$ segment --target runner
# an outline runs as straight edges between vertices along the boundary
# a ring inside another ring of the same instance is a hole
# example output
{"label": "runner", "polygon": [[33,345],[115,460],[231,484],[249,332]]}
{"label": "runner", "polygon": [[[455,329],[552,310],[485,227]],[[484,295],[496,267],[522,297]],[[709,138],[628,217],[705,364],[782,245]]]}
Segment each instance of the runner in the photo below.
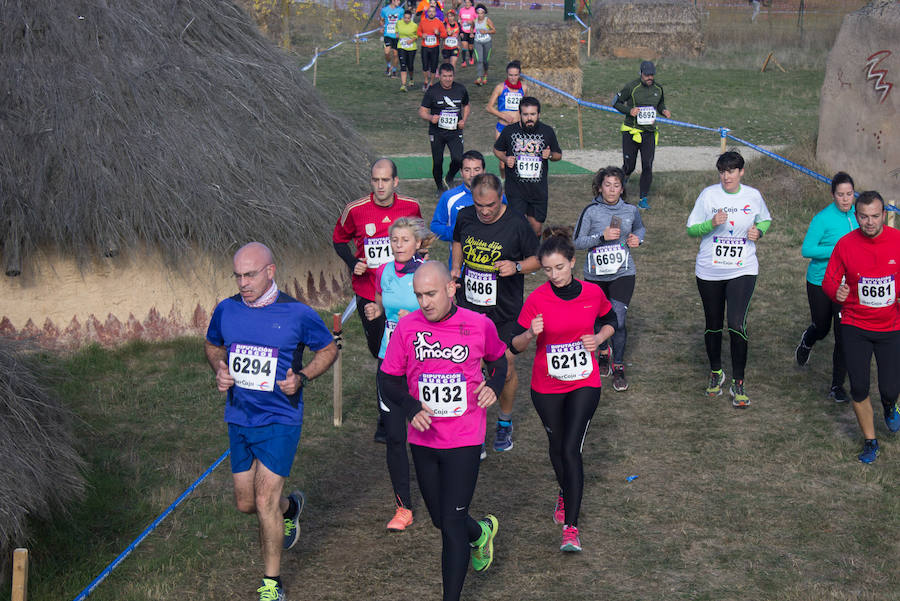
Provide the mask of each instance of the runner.
{"label": "runner", "polygon": [[[520,119],[519,104],[523,97],[527,95],[527,85],[520,80],[521,68],[520,62],[514,60],[508,64],[506,70],[507,76],[505,81],[496,85],[486,106],[486,110],[491,114],[497,117],[498,121],[496,125],[495,142],[505,126],[511,124],[518,123]],[[501,160],[499,166],[501,177],[505,177],[505,165]]]}
{"label": "runner", "polygon": [[416,7],[416,17],[420,19],[424,15],[426,14],[429,7],[434,7],[435,11],[435,15],[439,20],[443,21],[443,3],[435,0],[421,0]]}
{"label": "runner", "polygon": [[398,36],[398,58],[400,69],[401,86],[400,90],[405,92],[414,86],[414,61],[417,48],[418,30],[418,26],[412,19],[412,10],[405,9],[402,21],[398,22],[396,28]]}
{"label": "runner", "polygon": [[[461,306],[487,315],[495,324],[502,340],[509,341],[523,302],[524,286],[524,275],[538,270],[541,266],[535,255],[539,243],[523,216],[503,205],[501,199],[501,182],[495,175],[486,173],[475,177],[472,183],[473,206],[461,209],[458,213],[453,235],[452,274],[461,284],[456,294],[457,303]],[[493,447],[498,453],[512,449],[512,413],[518,380],[515,372],[512,352],[506,354],[509,367],[506,381],[500,396],[500,408]]]}
{"label": "runner", "polygon": [[856,200],[855,213],[859,228],[842,237],[835,246],[822,281],[822,290],[832,299],[841,304],[841,330],[853,408],[865,439],[863,449],[858,458],[862,463],[872,463],[878,455],[879,447],[875,433],[874,414],[869,394],[871,359],[874,353],[877,365],[877,376],[886,427],[894,434],[900,429],[900,409],[896,406],[900,387],[900,306],[897,302],[896,283],[900,273],[900,232],[884,224],[885,214],[884,201],[877,191],[865,191]]}
{"label": "runner", "polygon": [[[410,421],[408,433],[411,452],[421,493],[434,525],[442,534],[443,601],[459,601],[470,557],[474,569],[479,572],[487,570],[493,562],[493,542],[498,530],[498,520],[490,513],[478,522],[469,516],[469,509],[478,476],[480,447],[485,435],[486,407],[495,403],[506,374],[505,348],[491,320],[453,304],[454,285],[443,263],[429,261],[416,272],[413,285],[420,309],[401,319],[390,342],[378,375],[387,402],[399,408]],[[486,361],[487,381],[482,374],[481,360]]]}
{"label": "runner", "polygon": [[580,282],[572,276],[576,261],[570,228],[548,227],[543,232],[544,240],[537,255],[548,280],[528,296],[520,313],[511,346],[513,352],[523,352],[532,340],[537,338],[537,347],[531,375],[531,397],[548,437],[550,458],[559,487],[553,522],[563,525],[561,551],[576,552],[583,550],[577,525],[584,486],[582,447],[592,417],[598,405],[601,392],[601,376],[594,352],[614,333],[617,318],[612,306],[601,288],[589,282]]}
{"label": "runner", "polygon": [[771,217],[764,200],[758,190],[740,183],[744,173],[744,160],[738,152],[728,151],[719,156],[716,165],[719,172],[720,184],[705,188],[698,197],[687,222],[687,232],[689,236],[702,238],[695,266],[697,283],[705,315],[705,328],[704,339],[711,370],[706,393],[709,397],[721,395],[725,376],[721,363],[721,349],[726,302],[733,377],[730,389],[733,407],[744,408],[751,404],[745,391],[744,376],[748,350],[747,316],[758,273],[757,242],[767,231],[771,224]]}
{"label": "runner", "polygon": [[811,259],[806,273],[806,288],[812,322],[802,335],[795,352],[796,363],[802,367],[807,365],[813,345],[826,337],[833,321],[835,342],[832,356],[832,378],[829,396],[837,402],[846,402],[848,398],[843,386],[846,375],[846,366],[841,340],[840,315],[840,304],[833,302],[822,290],[822,278],[837,240],[858,227],[853,209],[855,197],[853,179],[846,172],[838,172],[832,179],[831,186],[833,202],[814,217],[807,231],[801,250],[803,257]]}
{"label": "runner", "polygon": [[461,38],[460,38],[462,50],[461,55],[461,67],[465,67],[468,65],[474,65],[474,23],[476,16],[476,11],[471,0],[464,0],[459,11],[459,18],[461,29]]}
{"label": "runner", "polygon": [[456,20],[456,12],[452,9],[447,12],[445,22],[446,37],[443,39],[442,50],[442,58],[444,62],[449,62],[455,69],[457,64],[457,59],[459,54],[460,36],[460,26]]}
{"label": "runner", "polygon": [[[432,172],[436,187],[439,193],[453,186],[453,180],[461,167],[463,151],[463,130],[470,113],[469,96],[465,87],[454,81],[454,68],[448,63],[443,63],[439,69],[439,83],[429,87],[425,93],[418,111],[419,117],[429,123],[428,130],[433,162]],[[450,162],[446,177],[442,179],[444,146],[450,149]]]}
{"label": "runner", "polygon": [[425,91],[433,84],[439,61],[441,40],[448,35],[442,21],[436,15],[435,6],[430,5],[418,25],[418,35],[422,42],[421,61],[424,81],[422,90]]}
{"label": "runner", "polygon": [[448,265],[452,267],[452,238],[458,211],[464,207],[472,205],[472,198],[471,185],[474,178],[485,171],[485,161],[483,155],[475,150],[470,150],[463,153],[460,173],[463,181],[459,185],[444,192],[439,199],[429,228],[442,240],[450,242]]}
{"label": "runner", "polygon": [[[383,316],[371,320],[366,317],[364,307],[375,300],[375,272],[379,266],[392,260],[392,254],[388,232],[393,221],[403,216],[422,217],[418,201],[412,198],[398,195],[396,191],[399,184],[396,166],[390,159],[382,158],[373,163],[371,174],[371,193],[346,205],[335,227],[333,234],[333,245],[337,254],[347,265],[351,272],[351,281],[356,298],[357,310],[371,354],[377,359],[383,335],[385,320]],[[380,420],[375,436],[376,442],[385,442],[384,426]],[[355,253],[348,245],[351,241],[354,245]]]}
{"label": "runner", "polygon": [[[289,476],[300,438],[303,416],[303,389],[306,383],[324,373],[336,359],[337,351],[332,335],[315,311],[280,291],[274,280],[276,268],[270,249],[257,242],[252,242],[237,250],[232,266],[239,293],[216,305],[206,336],[205,355],[214,373],[218,390],[228,394],[224,412],[230,440],[230,458],[236,506],[243,513],[258,515],[264,569],[262,586],[257,589],[260,601],[279,601],[284,599],[280,568],[282,550],[293,548],[299,536],[299,518],[304,502],[304,495],[296,490],[286,497],[282,496],[285,480]],[[314,353],[312,360],[302,367],[303,351],[308,346]]]}
{"label": "runner", "polygon": [[505,127],[496,140],[493,149],[495,156],[511,170],[506,177],[505,186],[506,195],[511,207],[526,217],[536,237],[540,235],[542,224],[547,217],[549,195],[548,188],[549,161],[559,161],[563,157],[554,129],[540,120],[540,103],[536,98],[527,96],[519,102],[520,122]]}
{"label": "runner", "polygon": [[403,17],[404,10],[401,6],[401,0],[390,0],[389,4],[383,7],[380,14],[380,18],[383,29],[384,50],[385,58],[387,64],[385,76],[396,77],[398,60],[398,37],[396,28],[397,24]]}
{"label": "runner", "polygon": [[[434,236],[427,231],[423,220],[417,218],[401,217],[390,226],[390,239],[394,260],[379,267],[375,277],[376,289],[375,301],[366,305],[365,314],[370,320],[385,315],[386,325],[379,353],[379,368],[382,362],[389,340],[400,318],[418,308],[412,284],[413,274],[425,262],[422,258]],[[381,419],[385,426],[387,442],[386,459],[397,506],[394,517],[386,524],[389,531],[402,531],[413,523],[408,462],[406,452],[406,418],[401,408],[386,403],[384,395],[379,392]]]}
{"label": "runner", "polygon": [[487,84],[487,75],[490,56],[492,48],[492,36],[496,31],[493,23],[487,15],[488,10],[484,4],[480,3],[475,6],[476,12],[476,18],[474,24],[474,51],[475,61],[478,66],[478,76],[475,81],[475,85],[483,85]]}
{"label": "runner", "polygon": [[601,346],[598,356],[601,375],[613,375],[613,390],[624,391],[628,388],[625,372],[624,357],[627,338],[625,319],[635,287],[636,269],[630,250],[642,245],[646,232],[639,211],[636,207],[625,202],[624,173],[618,167],[609,166],[598,171],[594,178],[592,187],[595,198],[583,211],[576,226],[574,245],[576,249],[591,249],[587,256],[584,269],[585,279],[599,285],[611,302],[617,318],[615,333],[612,337],[612,358],[605,342]]}

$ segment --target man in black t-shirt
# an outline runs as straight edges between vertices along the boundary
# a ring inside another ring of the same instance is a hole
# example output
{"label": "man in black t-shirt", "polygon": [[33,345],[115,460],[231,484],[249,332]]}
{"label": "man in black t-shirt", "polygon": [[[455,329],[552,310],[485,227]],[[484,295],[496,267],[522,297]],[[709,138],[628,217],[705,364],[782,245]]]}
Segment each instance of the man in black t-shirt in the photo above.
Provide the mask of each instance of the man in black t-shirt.
{"label": "man in black t-shirt", "polygon": [[[525,274],[537,271],[541,266],[536,256],[538,241],[524,217],[501,203],[501,181],[494,174],[479,174],[472,182],[473,205],[462,209],[458,213],[453,234],[452,275],[459,283],[456,295],[458,305],[487,315],[495,324],[501,339],[508,345],[523,303]],[[518,382],[513,364],[514,356],[508,350],[506,354],[509,367],[505,384],[500,396],[500,412],[494,444],[495,451],[501,452],[513,448],[511,414]]]}
{"label": "man in black t-shirt", "polygon": [[[463,131],[470,112],[468,92],[464,86],[454,81],[454,67],[449,63],[444,63],[438,68],[439,83],[428,88],[425,93],[418,113],[421,118],[429,123],[429,134],[433,163],[433,176],[439,194],[453,185],[453,179],[461,168],[463,151]],[[445,146],[449,147],[451,160],[446,179],[442,179],[443,155]]]}
{"label": "man in black t-shirt", "polygon": [[540,103],[536,98],[528,96],[522,99],[519,104],[520,122],[504,127],[494,145],[494,153],[507,169],[505,192],[509,205],[517,211],[525,215],[535,234],[540,236],[541,224],[546,220],[548,203],[548,161],[558,161],[563,157],[553,128],[539,121],[540,111]]}

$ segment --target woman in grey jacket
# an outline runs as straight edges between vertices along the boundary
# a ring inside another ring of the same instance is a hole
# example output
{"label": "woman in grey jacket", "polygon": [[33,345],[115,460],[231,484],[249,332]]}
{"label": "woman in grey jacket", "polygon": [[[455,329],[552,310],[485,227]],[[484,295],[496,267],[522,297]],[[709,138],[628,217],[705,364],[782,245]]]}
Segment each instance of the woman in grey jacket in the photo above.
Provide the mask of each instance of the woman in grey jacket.
{"label": "woman in grey jacket", "polygon": [[595,198],[583,211],[576,225],[574,244],[576,249],[589,249],[584,270],[585,278],[601,287],[611,302],[619,323],[612,338],[612,358],[609,349],[601,347],[598,356],[601,374],[613,375],[613,388],[617,391],[624,391],[628,388],[624,366],[624,357],[627,334],[625,324],[626,313],[634,291],[636,269],[630,251],[643,243],[645,231],[638,208],[625,202],[624,172],[619,167],[609,166],[598,171],[593,180],[592,189]]}

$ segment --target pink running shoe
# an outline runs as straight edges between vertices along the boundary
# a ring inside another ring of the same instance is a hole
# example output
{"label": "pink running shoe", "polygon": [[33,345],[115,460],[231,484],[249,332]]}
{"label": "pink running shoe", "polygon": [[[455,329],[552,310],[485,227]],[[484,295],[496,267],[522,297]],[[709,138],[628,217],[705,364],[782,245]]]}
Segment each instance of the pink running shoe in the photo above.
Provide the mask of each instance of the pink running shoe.
{"label": "pink running shoe", "polygon": [[562,538],[562,542],[559,549],[564,552],[581,552],[582,548],[578,530],[576,526],[565,526],[563,529]]}
{"label": "pink running shoe", "polygon": [[554,523],[559,525],[563,525],[565,521],[565,513],[564,500],[562,494],[559,494],[553,516]]}

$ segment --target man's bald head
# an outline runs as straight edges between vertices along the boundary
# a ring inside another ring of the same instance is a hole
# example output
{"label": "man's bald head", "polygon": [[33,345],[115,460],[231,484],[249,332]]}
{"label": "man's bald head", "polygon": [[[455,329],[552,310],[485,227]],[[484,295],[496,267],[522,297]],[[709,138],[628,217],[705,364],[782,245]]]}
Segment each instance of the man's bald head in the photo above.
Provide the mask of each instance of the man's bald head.
{"label": "man's bald head", "polygon": [[270,249],[265,245],[261,243],[253,241],[243,246],[235,253],[234,258],[235,262],[241,257],[247,256],[245,258],[257,259],[266,265],[270,264],[274,264],[274,258]]}
{"label": "man's bald head", "polygon": [[434,322],[442,320],[451,310],[456,287],[452,280],[449,270],[443,262],[433,261],[428,261],[417,269],[413,281],[413,286],[416,297],[424,316],[430,321]]}
{"label": "man's bald head", "polygon": [[250,242],[242,247],[235,253],[233,261],[234,275],[241,295],[247,303],[254,302],[270,288],[274,280],[275,270],[274,260],[271,250],[263,244],[258,242]]}

